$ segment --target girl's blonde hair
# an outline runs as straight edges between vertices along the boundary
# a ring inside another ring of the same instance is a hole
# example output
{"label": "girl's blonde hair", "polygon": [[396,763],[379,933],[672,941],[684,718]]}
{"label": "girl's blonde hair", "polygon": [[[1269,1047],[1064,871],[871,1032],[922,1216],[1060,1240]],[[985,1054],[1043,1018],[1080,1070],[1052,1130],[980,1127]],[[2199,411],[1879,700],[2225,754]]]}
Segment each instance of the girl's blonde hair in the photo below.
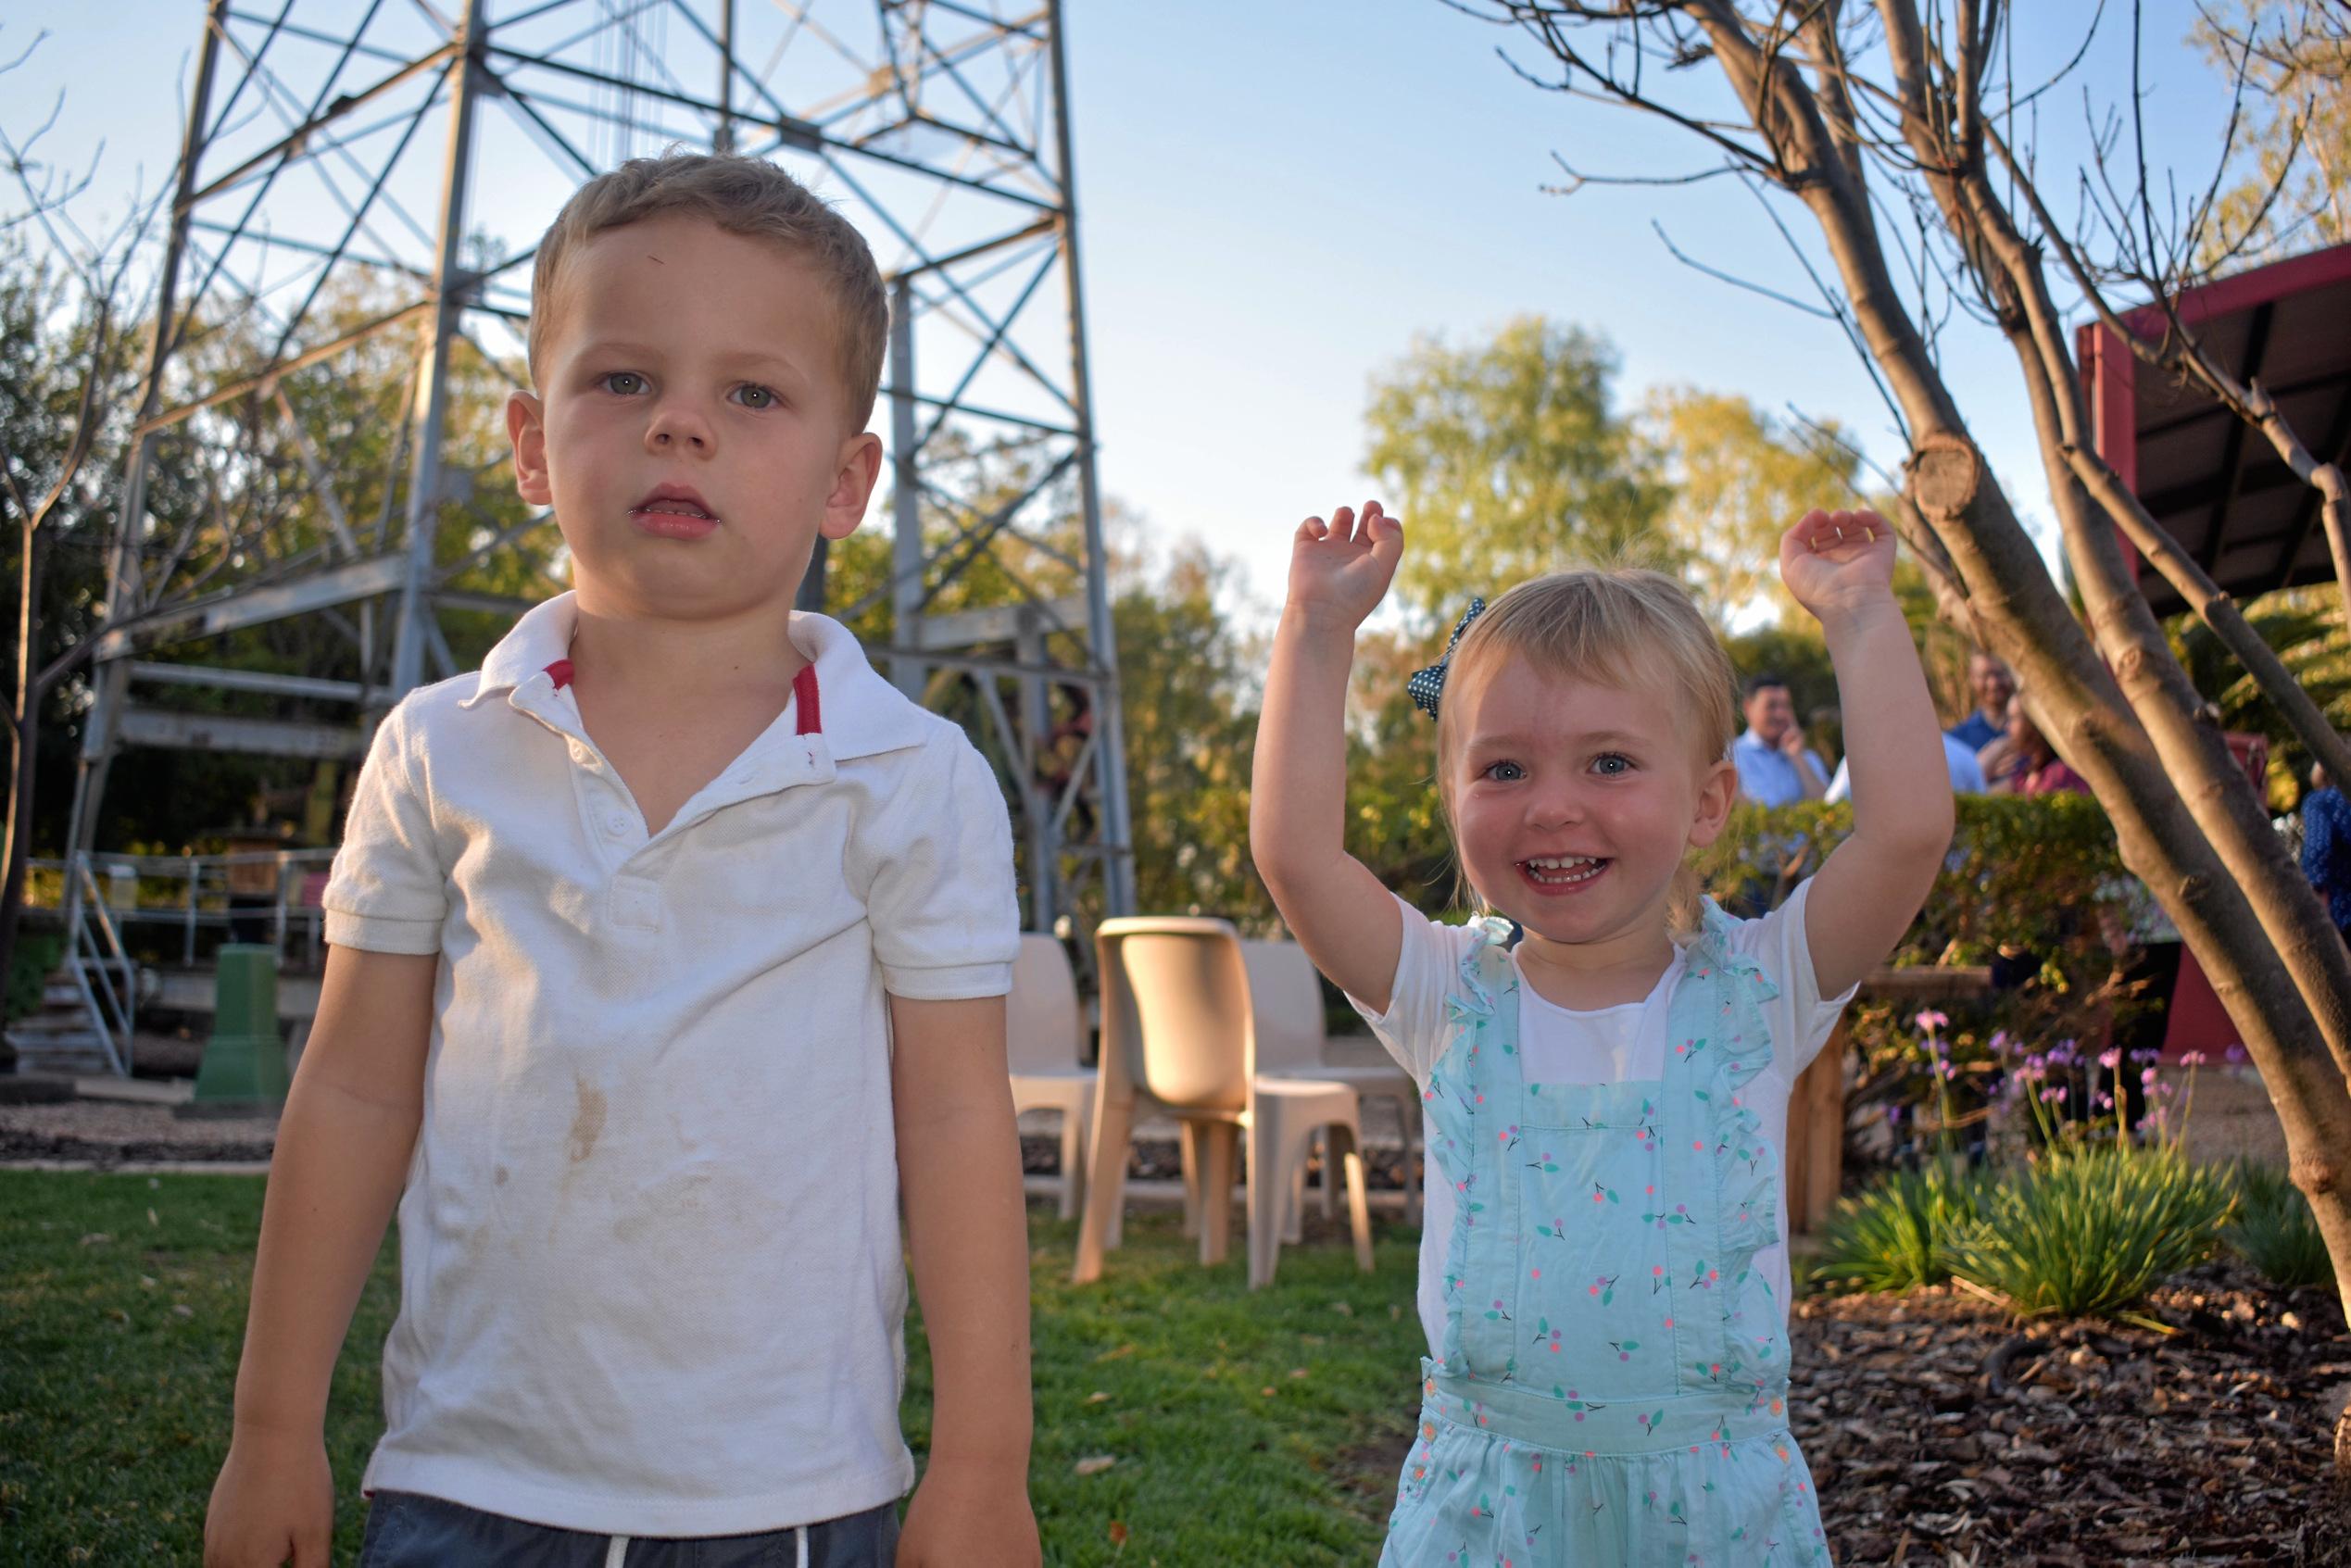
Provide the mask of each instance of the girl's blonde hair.
{"label": "girl's blonde hair", "polygon": [[[1513,657],[1524,658],[1540,676],[1578,680],[1626,690],[1664,689],[1674,698],[1699,769],[1724,759],[1738,731],[1734,670],[1716,635],[1678,581],[1659,571],[1634,568],[1581,567],[1528,581],[1510,589],[1470,625],[1449,659],[1438,716],[1437,769],[1440,802],[1449,832],[1457,838],[1452,761],[1460,745],[1462,697]],[[1685,863],[1675,880],[1668,920],[1678,936],[1692,934],[1701,923],[1702,891],[1695,872]],[[1461,888],[1474,895],[1464,868],[1458,868]]]}

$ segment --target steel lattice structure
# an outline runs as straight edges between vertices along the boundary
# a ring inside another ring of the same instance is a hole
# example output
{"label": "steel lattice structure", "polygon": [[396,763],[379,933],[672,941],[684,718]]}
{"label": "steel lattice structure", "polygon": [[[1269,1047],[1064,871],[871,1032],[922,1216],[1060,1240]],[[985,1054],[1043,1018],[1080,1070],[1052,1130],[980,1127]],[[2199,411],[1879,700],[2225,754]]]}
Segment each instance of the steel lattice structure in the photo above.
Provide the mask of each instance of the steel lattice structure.
{"label": "steel lattice structure", "polygon": [[[770,157],[835,200],[871,241],[894,298],[893,339],[885,385],[892,475],[888,548],[813,567],[801,603],[853,620],[888,614],[888,667],[904,690],[957,712],[998,765],[1025,834],[1031,923],[1048,926],[1100,872],[1099,908],[1115,914],[1134,906],[1119,704],[1090,419],[1060,0],[207,0],[157,293],[157,332],[125,483],[73,833],[87,850],[110,761],[123,745],[192,746],[280,755],[356,758],[371,718],[417,684],[459,672],[454,651],[559,586],[559,544],[550,518],[514,500],[501,432],[482,416],[521,381],[534,243],[572,187],[623,158],[683,144]],[[313,617],[342,680],[206,666],[203,642]],[[133,699],[133,689],[169,684],[266,695],[279,717],[218,718]]]}

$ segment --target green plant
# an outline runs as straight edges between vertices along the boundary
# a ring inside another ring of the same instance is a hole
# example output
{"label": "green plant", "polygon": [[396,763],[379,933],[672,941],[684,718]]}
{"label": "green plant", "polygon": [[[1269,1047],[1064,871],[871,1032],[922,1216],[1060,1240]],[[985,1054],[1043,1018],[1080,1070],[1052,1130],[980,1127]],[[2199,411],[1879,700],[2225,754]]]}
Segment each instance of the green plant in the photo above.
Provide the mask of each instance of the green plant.
{"label": "green plant", "polygon": [[2045,1152],[1994,1182],[1980,1217],[1960,1225],[1950,1245],[1953,1275],[2002,1296],[2019,1316],[2121,1314],[2159,1281],[2210,1256],[2236,1199],[2226,1173],[2190,1161],[2173,1146],[2160,1143],[2146,1147],[2094,1145]]}
{"label": "green plant", "polygon": [[1953,1161],[1939,1160],[1918,1170],[1892,1170],[1858,1194],[1841,1199],[1823,1235],[1821,1250],[1811,1261],[1810,1279],[1825,1289],[1850,1291],[1891,1292],[1945,1282],[1951,1275],[1950,1248],[1956,1233],[1983,1214],[1988,1179]]}
{"label": "green plant", "polygon": [[2224,1236],[2227,1244],[2274,1285],[2290,1287],[2325,1285],[2332,1279],[2332,1263],[2307,1199],[2282,1171],[2264,1163],[2241,1158],[2226,1168],[2237,1198],[2237,1210]]}

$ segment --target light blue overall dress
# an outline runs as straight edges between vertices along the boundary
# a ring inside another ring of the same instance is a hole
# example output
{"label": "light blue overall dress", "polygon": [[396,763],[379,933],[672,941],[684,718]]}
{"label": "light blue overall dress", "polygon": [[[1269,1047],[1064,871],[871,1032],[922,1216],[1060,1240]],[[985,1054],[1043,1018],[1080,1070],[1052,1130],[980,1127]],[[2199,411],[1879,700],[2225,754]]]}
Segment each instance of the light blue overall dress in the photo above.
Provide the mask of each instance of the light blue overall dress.
{"label": "light blue overall dress", "polygon": [[1484,920],[1446,1007],[1454,1035],[1424,1090],[1434,1155],[1459,1198],[1445,1274],[1443,1360],[1424,1362],[1424,1404],[1381,1560],[1384,1568],[1828,1564],[1829,1556],[1810,1475],[1787,1425],[1788,1353],[1779,1302],[1751,1261],[1776,1239],[1777,1160],[1741,1093],[1772,1059],[1763,1004],[1777,989],[1754,962],[1730,950],[1728,920],[1711,902],[1666,1005],[1653,997],[1641,1027],[1667,1032],[1662,1079],[1597,1085],[1527,1084],[1517,1050],[1518,983],[1501,919]]}

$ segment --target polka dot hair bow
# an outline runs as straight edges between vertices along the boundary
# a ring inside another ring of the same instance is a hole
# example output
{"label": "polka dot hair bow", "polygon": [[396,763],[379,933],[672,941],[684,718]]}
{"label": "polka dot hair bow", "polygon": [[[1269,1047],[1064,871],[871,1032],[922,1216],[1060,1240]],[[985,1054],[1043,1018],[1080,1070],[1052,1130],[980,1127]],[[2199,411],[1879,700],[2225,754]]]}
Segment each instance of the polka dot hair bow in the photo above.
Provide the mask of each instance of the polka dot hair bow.
{"label": "polka dot hair bow", "polygon": [[1433,718],[1437,716],[1450,661],[1465,633],[1487,607],[1483,597],[1475,597],[1454,628],[1442,657],[1437,664],[1414,671],[1408,679],[1407,689],[1413,702]]}

